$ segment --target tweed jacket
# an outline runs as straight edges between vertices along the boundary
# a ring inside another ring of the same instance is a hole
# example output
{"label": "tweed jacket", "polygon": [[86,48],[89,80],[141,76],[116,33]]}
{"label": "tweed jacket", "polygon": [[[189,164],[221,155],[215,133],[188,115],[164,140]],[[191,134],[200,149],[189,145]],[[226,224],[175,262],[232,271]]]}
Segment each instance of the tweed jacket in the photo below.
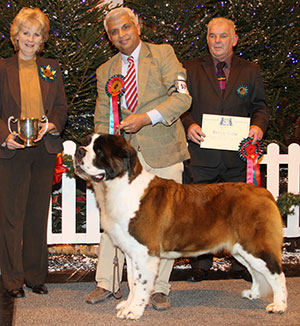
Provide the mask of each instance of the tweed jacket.
{"label": "tweed jacket", "polygon": [[[260,72],[259,66],[234,55],[224,96],[223,98],[221,92],[217,79],[215,69],[211,55],[207,55],[203,57],[194,59],[184,62],[184,66],[187,70],[187,79],[189,91],[193,99],[190,110],[181,118],[186,132],[191,124],[196,123],[201,126],[203,113],[238,116],[251,118],[250,125],[257,125],[265,132],[267,128],[269,119],[269,111],[266,104],[265,93],[263,82]],[[219,164],[220,160],[224,160],[226,167],[235,167],[245,164],[239,157],[236,151],[206,149],[202,149],[196,144],[189,140],[189,149],[191,156],[191,165],[198,166],[215,167]],[[248,90],[247,94],[239,94],[239,90],[241,86],[245,86]]]}
{"label": "tweed jacket", "polygon": [[[166,122],[158,123],[154,126],[150,125],[144,127],[136,133],[131,135],[130,141],[134,148],[140,150],[146,162],[153,168],[160,168],[169,166],[185,160],[189,157],[184,129],[179,118],[185,111],[189,109],[191,102],[191,98],[189,94],[174,92],[173,86],[179,75],[186,80],[186,71],[177,59],[173,49],[170,45],[163,44],[158,45],[142,42],[138,66],[138,105],[135,113],[142,114],[156,108]],[[122,61],[120,52],[97,69],[97,83],[98,95],[95,113],[95,132],[109,133],[109,98],[105,90],[106,83],[113,75],[122,73]],[[128,109],[122,108],[122,117],[123,119],[132,113]]]}
{"label": "tweed jacket", "polygon": [[[20,87],[18,65],[18,54],[16,54],[10,58],[0,59],[0,145],[3,144],[9,134],[9,131],[7,122],[9,117],[12,116],[19,118],[21,114],[21,108]],[[40,71],[41,66],[48,65],[52,66],[56,72],[56,78],[52,81],[47,81],[39,77],[42,97],[45,114],[50,122],[54,124],[59,133],[63,131],[67,118],[67,112],[68,108],[60,69],[58,61],[53,59],[37,56],[37,66]],[[58,135],[54,135],[47,133],[44,137],[47,151],[52,154],[58,153],[63,150],[61,137]],[[10,150],[5,147],[0,146],[0,158],[10,158],[14,156],[16,150]],[[13,124],[12,129],[16,130],[16,124]]]}

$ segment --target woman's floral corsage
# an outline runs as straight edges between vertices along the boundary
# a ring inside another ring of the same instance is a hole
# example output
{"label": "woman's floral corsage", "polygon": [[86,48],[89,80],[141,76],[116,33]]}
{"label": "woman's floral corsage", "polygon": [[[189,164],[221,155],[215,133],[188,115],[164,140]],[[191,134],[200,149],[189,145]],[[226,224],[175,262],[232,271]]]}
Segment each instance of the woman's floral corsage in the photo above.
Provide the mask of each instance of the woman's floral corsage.
{"label": "woman's floral corsage", "polygon": [[56,77],[56,70],[50,65],[43,65],[45,66],[41,66],[39,73],[42,78],[46,81],[54,81]]}

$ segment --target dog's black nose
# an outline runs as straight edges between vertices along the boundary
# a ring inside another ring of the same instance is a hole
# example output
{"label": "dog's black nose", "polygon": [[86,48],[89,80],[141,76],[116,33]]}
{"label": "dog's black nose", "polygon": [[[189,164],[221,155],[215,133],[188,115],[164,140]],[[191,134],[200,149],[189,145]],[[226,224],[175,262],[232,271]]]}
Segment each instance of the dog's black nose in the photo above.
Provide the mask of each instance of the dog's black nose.
{"label": "dog's black nose", "polygon": [[75,153],[75,154],[76,159],[80,159],[79,160],[83,158],[84,157],[86,153],[86,149],[82,146],[78,147]]}

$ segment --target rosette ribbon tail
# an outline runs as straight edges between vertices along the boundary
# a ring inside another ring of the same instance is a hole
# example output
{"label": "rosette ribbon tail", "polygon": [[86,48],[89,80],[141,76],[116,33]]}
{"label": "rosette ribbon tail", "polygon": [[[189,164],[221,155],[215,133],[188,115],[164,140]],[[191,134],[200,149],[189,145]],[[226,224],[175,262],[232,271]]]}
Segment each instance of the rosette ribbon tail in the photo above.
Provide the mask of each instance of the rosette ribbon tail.
{"label": "rosette ribbon tail", "polygon": [[62,179],[62,174],[68,172],[68,168],[64,166],[63,167],[63,162],[62,153],[58,153],[56,159],[56,164],[54,172],[53,181],[53,185],[59,183]]}
{"label": "rosette ribbon tail", "polygon": [[120,123],[119,114],[119,108],[118,101],[119,103],[119,98],[118,94],[112,94],[112,95],[110,98],[110,115],[109,128],[109,132],[110,134],[114,134],[116,130],[116,128],[119,124]]}
{"label": "rosette ribbon tail", "polygon": [[117,131],[117,127],[121,121],[122,119],[121,115],[120,100],[121,96],[123,95],[125,91],[124,86],[124,77],[121,75],[113,75],[107,82],[105,88],[106,92],[110,99],[110,106],[109,127],[109,134],[115,134]]}
{"label": "rosette ribbon tail", "polygon": [[[119,102],[119,108],[118,106],[119,112],[119,123],[121,123],[122,119],[122,113],[120,101]],[[120,132],[121,136],[125,137],[125,133],[123,129],[121,129]]]}
{"label": "rosette ribbon tail", "polygon": [[252,156],[247,158],[247,183],[252,184],[257,186],[261,186],[260,167],[259,168],[258,155],[256,154]]}

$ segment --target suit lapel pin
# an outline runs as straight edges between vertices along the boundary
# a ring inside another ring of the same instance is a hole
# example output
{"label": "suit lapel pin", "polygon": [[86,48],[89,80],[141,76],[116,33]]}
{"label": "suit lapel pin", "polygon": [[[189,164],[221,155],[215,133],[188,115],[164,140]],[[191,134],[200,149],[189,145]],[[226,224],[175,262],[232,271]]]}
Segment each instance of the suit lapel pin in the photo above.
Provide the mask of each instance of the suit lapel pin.
{"label": "suit lapel pin", "polygon": [[239,97],[243,98],[244,97],[248,95],[248,86],[244,84],[242,84],[238,86],[236,91]]}

